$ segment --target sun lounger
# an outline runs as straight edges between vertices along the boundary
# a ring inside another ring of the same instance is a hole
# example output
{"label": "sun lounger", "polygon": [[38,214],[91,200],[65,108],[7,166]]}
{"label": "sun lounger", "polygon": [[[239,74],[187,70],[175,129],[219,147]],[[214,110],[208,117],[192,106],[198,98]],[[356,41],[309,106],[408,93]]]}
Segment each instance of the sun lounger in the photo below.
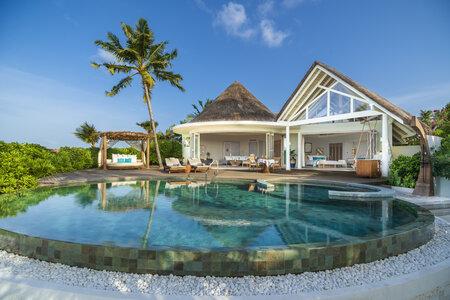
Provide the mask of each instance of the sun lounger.
{"label": "sun lounger", "polygon": [[200,159],[196,158],[189,158],[188,161],[189,165],[191,166],[194,171],[194,173],[200,172],[201,173],[207,172],[210,168],[210,166],[204,164]]}
{"label": "sun lounger", "polygon": [[186,170],[186,166],[182,166],[178,159],[176,158],[166,158],[165,161],[166,165],[164,169],[170,173],[176,173],[185,172]]}
{"label": "sun lounger", "polygon": [[257,161],[256,160],[256,156],[254,154],[250,154],[250,155],[247,160],[246,160],[242,162],[242,166],[247,166],[251,168],[257,167],[258,165]]}

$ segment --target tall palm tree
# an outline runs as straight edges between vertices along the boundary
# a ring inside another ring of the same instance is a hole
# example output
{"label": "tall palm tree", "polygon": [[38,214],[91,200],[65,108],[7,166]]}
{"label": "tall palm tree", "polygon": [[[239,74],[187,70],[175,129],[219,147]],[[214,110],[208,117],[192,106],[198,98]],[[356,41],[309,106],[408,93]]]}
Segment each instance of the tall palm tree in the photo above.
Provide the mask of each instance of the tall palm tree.
{"label": "tall palm tree", "polygon": [[100,135],[100,134],[96,129],[94,125],[86,122],[85,122],[77,128],[76,129],[74,133],[74,135],[83,141],[91,145],[92,148],[95,148],[96,143],[98,142]]}
{"label": "tall palm tree", "polygon": [[[95,68],[103,67],[109,71],[111,75],[118,73],[122,73],[126,74],[111,90],[106,92],[106,96],[115,96],[123,89],[131,85],[133,79],[137,74],[140,79],[142,84],[144,100],[146,104],[153,132],[156,132],[155,120],[151,101],[151,93],[157,81],[164,81],[168,82],[173,86],[183,91],[185,90],[181,84],[182,76],[171,71],[172,62],[177,56],[177,49],[166,52],[167,41],[159,42],[155,42],[153,33],[145,19],[140,18],[134,28],[122,22],[121,27],[126,39],[125,46],[123,46],[120,40],[115,34],[108,32],[106,41],[98,40],[94,43],[113,56],[116,61],[100,63],[93,62],[91,65]],[[163,168],[157,135],[155,133],[154,139],[157,157],[160,169]]]}

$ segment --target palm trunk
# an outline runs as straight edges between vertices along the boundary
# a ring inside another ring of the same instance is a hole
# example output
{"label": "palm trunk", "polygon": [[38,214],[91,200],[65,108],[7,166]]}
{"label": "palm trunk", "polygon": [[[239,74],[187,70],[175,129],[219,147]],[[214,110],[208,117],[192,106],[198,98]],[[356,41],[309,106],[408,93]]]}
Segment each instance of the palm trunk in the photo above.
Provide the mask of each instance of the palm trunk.
{"label": "palm trunk", "polygon": [[159,145],[156,132],[156,128],[151,103],[151,99],[149,93],[147,84],[144,83],[144,88],[147,106],[151,124],[153,133],[156,151],[159,167],[160,170],[164,169],[162,162],[159,146]]}

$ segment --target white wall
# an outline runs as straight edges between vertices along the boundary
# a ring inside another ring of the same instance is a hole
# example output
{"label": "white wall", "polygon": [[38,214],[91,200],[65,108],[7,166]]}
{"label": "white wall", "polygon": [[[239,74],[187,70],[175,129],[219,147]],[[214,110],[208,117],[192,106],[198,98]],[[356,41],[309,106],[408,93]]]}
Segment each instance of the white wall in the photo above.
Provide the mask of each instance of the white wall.
{"label": "white wall", "polygon": [[407,146],[394,146],[392,147],[392,151],[393,159],[394,159],[401,155],[410,156],[411,156],[421,151],[421,149],[419,145],[411,145]]}
{"label": "white wall", "polygon": [[[239,135],[241,134],[221,134],[217,133],[215,134],[200,134],[201,158],[206,158],[206,153],[209,152],[212,159],[220,160],[224,160],[224,153],[223,148],[224,142],[239,142],[240,146],[240,155],[249,155],[249,140],[257,140],[265,145],[265,134]],[[263,148],[265,152],[265,146]]]}
{"label": "white wall", "polygon": [[[322,136],[318,135],[312,136],[305,136],[305,143],[307,142],[312,143],[312,155],[316,154],[316,149],[321,147],[324,148],[324,155],[329,156],[329,143],[343,143],[343,159],[349,159],[353,158],[352,153],[352,149],[358,147],[358,143],[360,138],[360,134],[337,134],[333,135]],[[367,152],[367,134],[365,133],[361,138],[361,143],[358,150],[357,157],[365,157]]]}

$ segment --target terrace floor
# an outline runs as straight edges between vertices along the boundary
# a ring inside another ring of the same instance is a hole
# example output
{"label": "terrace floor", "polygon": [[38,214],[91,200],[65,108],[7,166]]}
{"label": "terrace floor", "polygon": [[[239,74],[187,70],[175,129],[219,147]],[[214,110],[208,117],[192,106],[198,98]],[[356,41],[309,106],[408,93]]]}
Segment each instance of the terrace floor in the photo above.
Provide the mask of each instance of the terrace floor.
{"label": "terrace floor", "polygon": [[131,178],[143,178],[141,179],[156,177],[180,179],[180,178],[204,180],[220,179],[246,179],[250,180],[261,179],[266,179],[277,180],[282,179],[297,180],[327,180],[345,182],[372,184],[381,184],[385,181],[381,178],[361,178],[356,176],[355,172],[345,172],[333,170],[313,170],[309,169],[285,171],[283,170],[278,170],[274,173],[268,174],[246,169],[226,169],[210,170],[207,174],[203,173],[192,173],[188,174],[182,173],[169,173],[159,171],[155,166],[147,170],[112,170],[92,169],[59,174],[41,179],[39,183],[43,186],[47,186],[63,184],[72,184],[90,182],[116,180],[127,180]]}

